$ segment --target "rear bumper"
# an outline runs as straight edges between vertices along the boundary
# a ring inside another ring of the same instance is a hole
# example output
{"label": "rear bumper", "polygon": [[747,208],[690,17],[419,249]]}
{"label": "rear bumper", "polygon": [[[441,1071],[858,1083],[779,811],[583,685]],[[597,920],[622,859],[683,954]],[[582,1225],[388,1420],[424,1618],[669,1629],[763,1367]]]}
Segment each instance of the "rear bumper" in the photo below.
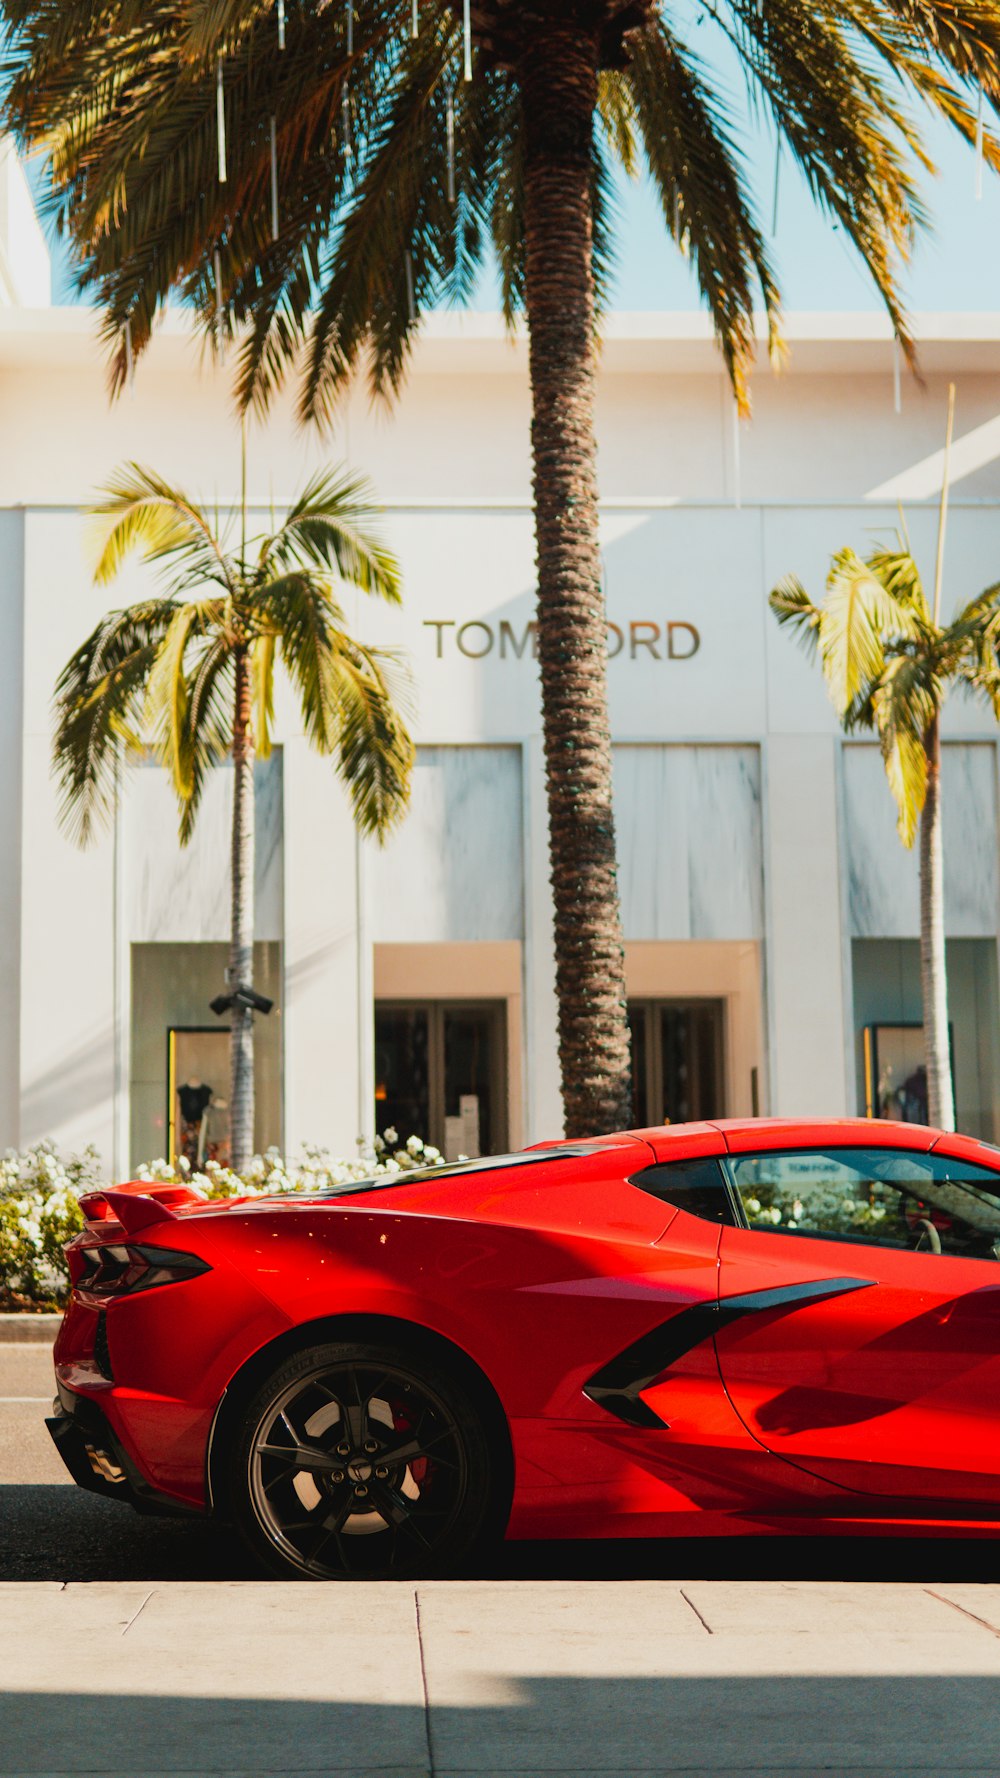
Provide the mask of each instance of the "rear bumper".
{"label": "rear bumper", "polygon": [[102,1409],[90,1398],[75,1394],[60,1383],[53,1415],[46,1419],[46,1426],[70,1475],[78,1485],[90,1491],[127,1503],[140,1513],[161,1516],[203,1516],[198,1510],[154,1489],[139,1472],[120,1443]]}

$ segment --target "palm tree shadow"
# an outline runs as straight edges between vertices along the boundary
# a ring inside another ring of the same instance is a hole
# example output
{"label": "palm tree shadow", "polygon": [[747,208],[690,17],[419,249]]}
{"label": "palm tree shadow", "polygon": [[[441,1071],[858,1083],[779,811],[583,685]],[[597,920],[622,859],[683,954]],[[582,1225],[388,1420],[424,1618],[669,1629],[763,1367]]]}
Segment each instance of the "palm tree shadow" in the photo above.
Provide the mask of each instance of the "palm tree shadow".
{"label": "palm tree shadow", "polygon": [[[823,1387],[793,1386],[761,1405],[753,1417],[761,1432],[791,1437],[804,1432],[859,1424],[879,1418],[950,1388],[967,1373],[995,1357],[1000,1343],[1000,1287],[988,1287],[980,1291],[960,1295],[898,1325],[861,1347],[831,1361]],[[862,1375],[869,1387],[861,1392],[856,1385]],[[933,1354],[933,1367],[926,1359]]]}

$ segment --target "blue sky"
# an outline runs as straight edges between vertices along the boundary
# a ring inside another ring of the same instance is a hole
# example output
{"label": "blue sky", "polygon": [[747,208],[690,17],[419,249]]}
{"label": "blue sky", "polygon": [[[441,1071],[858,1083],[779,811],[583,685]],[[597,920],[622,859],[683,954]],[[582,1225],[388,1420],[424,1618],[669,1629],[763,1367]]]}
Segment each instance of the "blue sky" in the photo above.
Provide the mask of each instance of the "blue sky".
{"label": "blue sky", "polygon": [[[982,199],[976,201],[974,154],[951,130],[925,113],[925,142],[941,173],[936,179],[925,175],[921,187],[934,224],[920,241],[903,283],[910,311],[988,311],[1000,306],[1000,180],[985,170]],[[880,306],[862,267],[840,231],[816,210],[804,182],[787,155],[782,158],[774,251],[786,310],[875,310]],[[615,307],[634,310],[689,310],[701,306],[692,273],[663,228],[655,194],[647,183],[621,181],[622,223],[620,261]],[[742,140],[763,226],[771,232],[775,152],[771,128],[749,115],[734,70],[704,30],[691,29],[693,49],[711,60],[712,75],[727,89],[733,109],[742,120]],[[70,267],[58,243],[54,249],[54,300],[73,301]],[[495,307],[490,280],[486,279],[476,307]]]}
{"label": "blue sky", "polygon": [[[988,311],[1000,307],[1000,181],[985,168],[982,199],[976,201],[974,152],[936,119],[925,130],[925,140],[940,176],[923,178],[920,185],[934,224],[920,239],[904,282],[910,310]],[[772,243],[786,310],[869,310],[881,307],[862,265],[841,232],[817,211],[805,183],[785,154],[780,164],[777,229]],[[629,186],[623,194],[625,224],[616,306],[628,309],[684,309],[699,306],[692,273],[661,226],[656,198],[649,185]],[[765,228],[771,232],[775,150],[769,131],[747,127],[747,154]]]}

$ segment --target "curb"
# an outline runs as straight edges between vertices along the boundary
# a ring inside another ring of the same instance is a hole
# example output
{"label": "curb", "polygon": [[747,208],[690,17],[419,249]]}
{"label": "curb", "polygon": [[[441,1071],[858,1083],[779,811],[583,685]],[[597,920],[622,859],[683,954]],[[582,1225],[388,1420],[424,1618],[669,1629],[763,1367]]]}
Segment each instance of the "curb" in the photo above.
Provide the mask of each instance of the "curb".
{"label": "curb", "polygon": [[59,1313],[24,1313],[0,1313],[0,1345],[8,1343],[52,1344],[63,1318]]}

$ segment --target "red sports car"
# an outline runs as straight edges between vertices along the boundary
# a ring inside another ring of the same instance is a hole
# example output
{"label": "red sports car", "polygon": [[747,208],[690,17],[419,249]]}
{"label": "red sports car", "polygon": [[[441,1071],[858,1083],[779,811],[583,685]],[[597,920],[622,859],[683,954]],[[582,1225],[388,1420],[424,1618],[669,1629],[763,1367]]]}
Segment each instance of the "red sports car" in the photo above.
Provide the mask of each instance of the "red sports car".
{"label": "red sports car", "polygon": [[766,1532],[981,1532],[1000,1529],[1000,1149],[911,1125],[858,1122],[720,1122],[652,1129],[352,1184],[318,1196],[206,1202],[188,1188],[135,1183],[84,1200],[87,1228],[69,1246],[74,1292],[56,1345],[57,1413],[47,1424],[78,1483],[146,1510],[218,1514],[234,1521],[273,1573],[320,1578],[437,1575],[453,1571],[488,1534],[520,1539]]}

